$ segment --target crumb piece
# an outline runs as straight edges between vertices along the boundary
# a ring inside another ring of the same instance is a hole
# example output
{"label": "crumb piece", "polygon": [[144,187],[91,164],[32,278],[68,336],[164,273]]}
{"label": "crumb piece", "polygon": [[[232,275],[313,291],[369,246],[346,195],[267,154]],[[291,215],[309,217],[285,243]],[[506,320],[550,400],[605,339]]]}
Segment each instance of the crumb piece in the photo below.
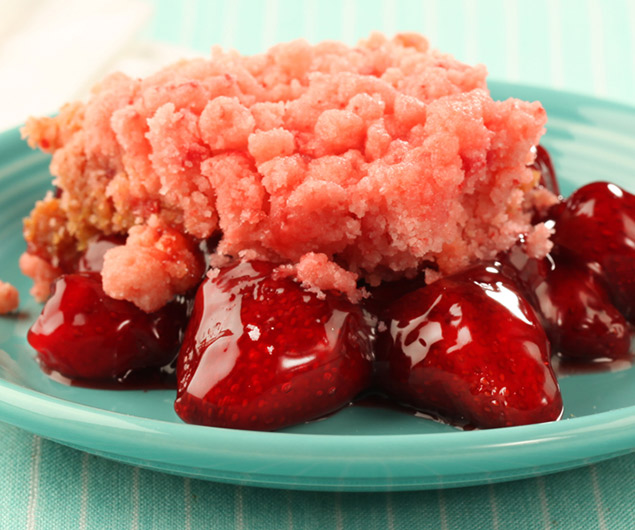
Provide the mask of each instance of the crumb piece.
{"label": "crumb piece", "polygon": [[70,264],[75,262],[78,257],[77,241],[69,231],[68,218],[59,198],[54,197],[52,192],[48,192],[43,200],[37,201],[29,217],[24,220],[23,234],[29,250],[33,248],[37,250],[37,255],[49,261],[53,267],[63,269]]}
{"label": "crumb piece", "polygon": [[28,118],[25,125],[21,130],[22,137],[27,139],[29,145],[32,149],[37,147],[46,152],[51,153],[58,149],[62,148],[72,136],[82,128],[84,115],[84,105],[80,102],[73,102],[63,106],[57,116],[53,117],[44,116],[39,118],[31,117]]}
{"label": "crumb piece", "polygon": [[334,290],[339,291],[347,295],[352,302],[359,302],[363,296],[363,293],[357,289],[357,275],[344,269],[332,261],[324,254],[310,252],[301,257],[296,267],[296,273],[297,277],[303,284],[306,288],[316,288],[321,291],[328,290]]}
{"label": "crumb piece", "polygon": [[258,164],[279,156],[287,156],[292,154],[294,150],[294,137],[292,133],[281,128],[277,128],[264,131],[259,131],[250,135],[248,141],[248,151]]}
{"label": "crumb piece", "polygon": [[442,278],[443,274],[433,269],[428,268],[424,270],[425,284],[428,285]]}
{"label": "crumb piece", "polygon": [[209,102],[201,114],[199,124],[202,139],[209,145],[212,150],[235,149],[244,147],[250,134],[254,131],[255,121],[248,109],[242,105],[238,99],[221,96]]}
{"label": "crumb piece", "polygon": [[551,207],[559,203],[561,199],[543,186],[539,186],[529,192],[528,197],[531,205],[539,215],[545,215]]}
{"label": "crumb piece", "polygon": [[161,225],[157,218],[151,218],[148,225],[132,227],[125,244],[108,250],[105,255],[102,273],[104,291],[111,297],[130,301],[146,312],[151,312],[159,309],[175,295],[184,292],[198,284],[204,272],[204,259],[195,246],[177,231]]}
{"label": "crumb piece", "polygon": [[554,230],[549,228],[543,223],[538,223],[526,237],[524,247],[528,255],[533,258],[540,259],[544,258],[551,250],[553,246],[553,242],[549,239],[554,232]]}
{"label": "crumb piece", "polygon": [[0,316],[14,311],[18,309],[19,303],[19,293],[17,289],[12,285],[6,282],[0,281]]}
{"label": "crumb piece", "polygon": [[63,273],[60,269],[52,265],[46,260],[35,255],[26,252],[21,255],[19,261],[19,265],[21,270],[24,275],[33,278],[34,284],[29,293],[39,302],[45,302],[51,295],[53,282]]}

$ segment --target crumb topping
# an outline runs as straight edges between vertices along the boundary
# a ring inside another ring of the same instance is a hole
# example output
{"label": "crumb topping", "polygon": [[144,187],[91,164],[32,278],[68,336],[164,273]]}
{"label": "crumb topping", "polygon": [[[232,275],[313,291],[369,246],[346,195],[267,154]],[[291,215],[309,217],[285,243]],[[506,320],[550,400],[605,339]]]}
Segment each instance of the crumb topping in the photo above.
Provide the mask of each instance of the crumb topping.
{"label": "crumb topping", "polygon": [[[213,47],[210,59],[183,60],[143,80],[114,73],[97,86],[88,102],[66,105],[56,118],[30,118],[23,130],[30,144],[54,153],[51,169],[62,194],[35,209],[27,223],[28,256],[22,269],[36,280],[37,292],[42,295],[44,278],[51,274],[62,247],[53,243],[53,231],[71,239],[79,249],[97,234],[131,234],[125,247],[108,250],[103,271],[105,291],[112,296],[129,300],[143,308],[154,308],[191,286],[188,279],[202,273],[187,252],[164,253],[142,242],[160,226],[164,232],[188,241],[204,240],[222,230],[217,256],[248,256],[290,266],[302,283],[320,290],[336,289],[358,300],[357,279],[373,284],[419,272],[432,261],[443,276],[510,247],[522,233],[530,236],[530,249],[540,256],[548,244],[548,231],[531,226],[527,202],[536,182],[527,164],[543,130],[547,115],[540,104],[515,100],[493,101],[486,87],[486,69],[481,65],[469,66],[428,47],[427,40],[416,34],[401,34],[392,39],[374,33],[355,47],[329,41],[312,46],[303,40],[277,45],[262,55],[247,56]],[[46,227],[50,219],[62,222],[55,230]],[[544,192],[535,199],[545,205],[550,199]],[[35,258],[45,270],[38,272]]]}

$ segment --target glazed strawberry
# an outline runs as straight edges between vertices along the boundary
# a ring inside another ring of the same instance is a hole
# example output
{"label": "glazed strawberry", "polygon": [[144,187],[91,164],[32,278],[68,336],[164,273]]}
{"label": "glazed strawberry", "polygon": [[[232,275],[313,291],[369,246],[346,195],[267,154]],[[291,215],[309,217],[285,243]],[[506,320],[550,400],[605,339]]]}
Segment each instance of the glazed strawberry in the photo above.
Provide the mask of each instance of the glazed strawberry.
{"label": "glazed strawberry", "polygon": [[537,312],[551,342],[552,350],[565,357],[583,360],[620,359],[629,357],[630,341],[630,333],[628,324],[623,316],[611,302],[603,282],[592,269],[565,250],[556,248],[552,255],[542,260],[528,258],[519,247],[515,247],[508,253],[507,262],[513,265],[516,270],[516,279],[523,288],[524,293]]}
{"label": "glazed strawberry", "polygon": [[598,263],[610,292],[612,301],[628,320],[635,323],[635,197],[614,184],[603,182],[595,182],[579,189],[567,199],[565,208],[556,221],[556,232],[553,238],[555,243],[570,250],[581,260]]}
{"label": "glazed strawberry", "polygon": [[64,275],[58,279],[51,297],[45,305],[41,314],[28,332],[27,338],[32,347],[38,352],[38,357],[44,368],[74,379],[106,380],[123,377],[129,371],[143,368],[164,366],[173,360],[178,350],[187,319],[188,304],[184,298],[174,300],[155,313],[147,314],[129,302],[111,299],[103,292],[99,272]]}
{"label": "glazed strawberry", "polygon": [[360,308],[341,297],[330,294],[321,299],[292,279],[272,276],[275,265],[263,262],[244,262],[217,270],[217,276],[205,279],[197,294],[192,317],[179,355],[177,371],[178,389],[175,410],[185,422],[221,427],[256,430],[273,430],[321,417],[345,406],[370,383],[372,357],[371,330]]}
{"label": "glazed strawberry", "polygon": [[550,365],[548,340],[531,306],[516,290],[515,286],[494,265],[481,265],[458,275],[447,277],[403,297],[392,304],[384,315],[386,327],[379,335],[377,353],[377,376],[380,387],[390,396],[406,405],[444,419],[454,424],[480,428],[491,428],[536,423],[557,420],[562,412],[562,400],[555,376]]}

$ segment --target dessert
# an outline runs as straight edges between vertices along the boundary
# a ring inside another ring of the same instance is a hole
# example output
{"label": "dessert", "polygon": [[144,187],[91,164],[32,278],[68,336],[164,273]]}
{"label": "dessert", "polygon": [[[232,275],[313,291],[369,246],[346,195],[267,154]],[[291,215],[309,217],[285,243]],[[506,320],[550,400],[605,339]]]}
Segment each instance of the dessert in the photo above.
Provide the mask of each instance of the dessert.
{"label": "dessert", "polygon": [[[539,103],[492,100],[486,88],[484,67],[470,67],[430,48],[422,37],[406,33],[389,40],[376,33],[355,48],[332,42],[311,46],[302,41],[279,45],[262,55],[247,57],[214,48],[211,60],[182,61],[144,80],[114,74],[97,86],[89,102],[69,104],[54,118],[29,119],[24,130],[30,144],[51,152],[56,189],[37,204],[23,227],[28,248],[19,262],[24,273],[34,279],[33,296],[48,303],[28,334],[43,369],[85,382],[124,382],[139,371],[176,370],[176,411],[184,421],[220,427],[271,430],[321,417],[346,406],[360,394],[374,392],[463,428],[490,428],[556,420],[562,415],[562,399],[550,361],[552,355],[595,360],[628,358],[633,317],[631,289],[635,246],[633,196],[613,185],[590,185],[563,202],[549,154],[539,143],[547,117]],[[585,232],[588,245],[570,245],[579,229]]]}
{"label": "dessert", "polygon": [[24,132],[30,145],[53,153],[51,168],[58,191],[38,204],[24,226],[28,249],[22,260],[22,271],[35,279],[34,296],[46,299],[51,278],[73,270],[78,255],[96,236],[131,233],[124,246],[106,253],[102,276],[106,294],[129,301],[149,312],[198,284],[202,272],[185,240],[201,241],[220,235],[216,256],[270,261],[285,266],[309,288],[343,291],[354,301],[364,295],[356,283],[361,280],[371,285],[401,277],[413,277],[431,262],[430,277],[452,273],[510,247],[522,233],[530,237],[534,256],[543,257],[549,248],[548,231],[530,223],[532,205],[556,200],[535,191],[535,173],[525,166],[534,159],[531,151],[544,131],[546,115],[540,104],[512,100],[494,102],[487,92],[484,66],[471,67],[428,47],[424,37],[404,34],[389,40],[377,33],[355,48],[328,41],[314,46],[302,41],[279,45],[262,55],[247,57],[213,48],[211,60],[182,61],[144,80],[114,74],[97,86],[89,102],[66,105],[55,118],[28,119]]}

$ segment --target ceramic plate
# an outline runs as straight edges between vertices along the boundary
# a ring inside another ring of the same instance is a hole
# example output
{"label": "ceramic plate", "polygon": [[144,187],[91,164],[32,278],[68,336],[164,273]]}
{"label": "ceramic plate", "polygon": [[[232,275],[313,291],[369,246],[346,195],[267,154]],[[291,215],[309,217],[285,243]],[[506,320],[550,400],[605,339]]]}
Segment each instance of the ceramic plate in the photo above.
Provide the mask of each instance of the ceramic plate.
{"label": "ceramic plate", "polygon": [[[632,451],[635,447],[635,369],[562,377],[561,384],[565,405],[564,419],[553,423],[493,430],[464,432],[399,411],[367,407],[350,407],[326,419],[274,433],[246,432],[186,425],[177,418],[172,407],[174,391],[109,391],[66,386],[43,376],[34,360],[34,353],[25,341],[25,334],[41,308],[28,297],[29,281],[20,275],[17,262],[24,245],[21,236],[21,220],[50,185],[47,156],[28,149],[15,129],[0,135],[0,278],[19,287],[23,301],[19,315],[0,318],[0,419],[47,438],[95,454],[152,469],[205,479],[259,486],[327,490],[404,490],[470,485],[526,477],[567,469]],[[542,89],[492,83],[492,92],[497,99],[510,96],[542,101],[549,114],[548,133],[543,141],[553,157],[565,194],[586,181],[608,179],[635,192],[635,109],[594,99]]]}

